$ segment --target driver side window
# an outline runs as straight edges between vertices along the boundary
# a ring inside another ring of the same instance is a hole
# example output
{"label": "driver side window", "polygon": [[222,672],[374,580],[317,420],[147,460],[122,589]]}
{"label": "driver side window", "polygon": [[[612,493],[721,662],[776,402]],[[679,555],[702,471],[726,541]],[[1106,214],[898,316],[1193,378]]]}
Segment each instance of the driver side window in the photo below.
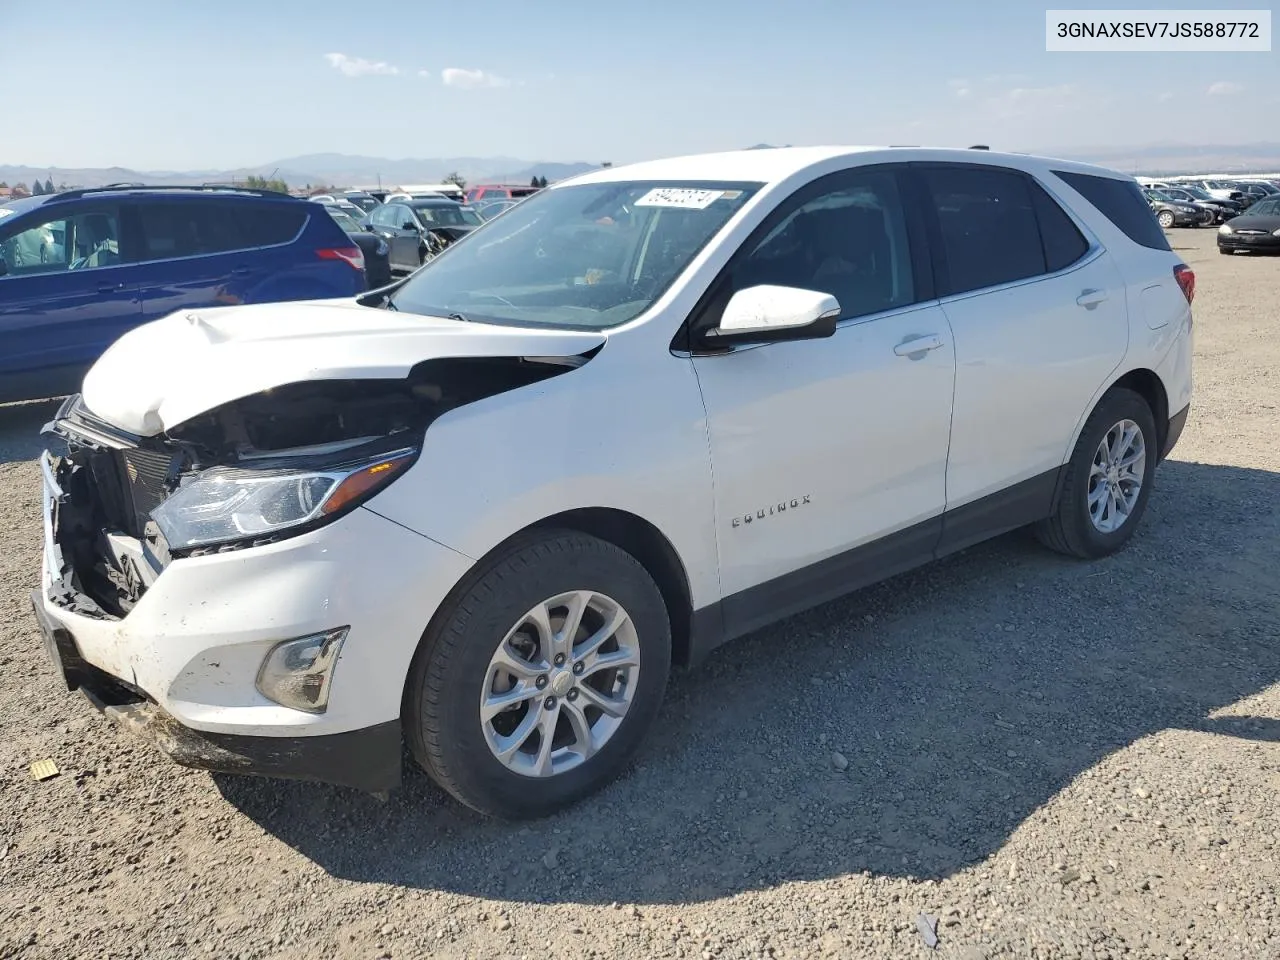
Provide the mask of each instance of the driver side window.
{"label": "driver side window", "polygon": [[832,294],[840,302],[840,319],[862,316],[908,305],[916,299],[905,215],[895,175],[889,172],[877,171],[842,176],[836,184],[796,207],[764,236],[734,270],[734,290],[762,284],[786,286]]}
{"label": "driver side window", "polygon": [[0,242],[0,256],[6,269],[4,275],[21,276],[61,272],[73,269],[86,269],[116,265],[120,263],[118,218],[114,211],[94,211],[61,217],[18,231]]}

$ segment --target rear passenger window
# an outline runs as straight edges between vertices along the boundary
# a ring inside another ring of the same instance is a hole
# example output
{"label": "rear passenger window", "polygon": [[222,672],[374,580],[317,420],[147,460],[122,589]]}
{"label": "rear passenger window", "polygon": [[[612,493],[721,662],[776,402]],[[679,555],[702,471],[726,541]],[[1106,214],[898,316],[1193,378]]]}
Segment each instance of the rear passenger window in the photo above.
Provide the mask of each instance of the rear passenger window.
{"label": "rear passenger window", "polygon": [[910,304],[915,298],[905,218],[895,175],[876,172],[842,178],[829,190],[799,205],[766,234],[734,270],[733,283],[735,290],[766,283],[829,293],[839,301],[842,319],[870,314]]}
{"label": "rear passenger window", "polygon": [[235,216],[246,247],[261,247],[283,244],[292,241],[301,231],[307,215],[304,210],[292,209],[280,204],[265,205],[246,202],[233,205]]}
{"label": "rear passenger window", "polygon": [[1021,174],[976,167],[924,168],[922,174],[938,217],[949,275],[944,280],[940,295],[951,295],[1033,277],[1046,272],[1046,262],[1029,184]]}
{"label": "rear passenger window", "polygon": [[1167,251],[1172,249],[1136,182],[1073,172],[1054,171],[1054,174],[1078,192],[1133,241],[1148,248]]}
{"label": "rear passenger window", "polygon": [[1084,256],[1088,249],[1088,242],[1062,207],[1037,184],[1028,183],[1030,190],[1044,248],[1047,270],[1052,273],[1066,268]]}
{"label": "rear passenger window", "polygon": [[242,246],[238,225],[226,206],[211,203],[185,202],[165,204],[143,202],[137,206],[141,236],[140,260],[158,260],[215,254],[234,250]]}

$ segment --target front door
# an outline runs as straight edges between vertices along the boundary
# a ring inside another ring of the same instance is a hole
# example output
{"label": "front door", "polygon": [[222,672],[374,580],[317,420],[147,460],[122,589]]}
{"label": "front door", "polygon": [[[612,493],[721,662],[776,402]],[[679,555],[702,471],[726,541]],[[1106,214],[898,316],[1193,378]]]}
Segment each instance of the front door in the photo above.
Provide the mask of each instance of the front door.
{"label": "front door", "polygon": [[811,184],[785,203],[745,244],[718,282],[727,286],[710,301],[722,305],[730,291],[766,283],[832,293],[841,304],[841,319],[831,339],[757,344],[692,357],[708,416],[726,633],[733,635],[928,559],[940,535],[955,367],[951,333],[912,249],[898,173],[885,167],[847,171]]}
{"label": "front door", "polygon": [[0,230],[0,400],[60,395],[78,390],[84,373],[116,338],[142,322],[139,295],[139,266],[126,263],[128,250],[121,250],[120,210],[113,204],[54,202],[47,205],[48,213],[38,221]]}

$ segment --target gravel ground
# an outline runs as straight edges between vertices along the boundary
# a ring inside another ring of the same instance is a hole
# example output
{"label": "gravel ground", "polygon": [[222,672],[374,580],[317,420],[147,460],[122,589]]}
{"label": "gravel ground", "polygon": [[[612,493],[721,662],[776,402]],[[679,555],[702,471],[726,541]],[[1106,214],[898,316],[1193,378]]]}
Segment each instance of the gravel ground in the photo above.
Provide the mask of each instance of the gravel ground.
{"label": "gravel ground", "polygon": [[[1198,275],[1196,391],[1191,421],[1173,459],[1163,467],[1141,533],[1123,554],[1095,564],[1068,562],[1014,534],[781,624],[723,649],[698,672],[678,675],[639,766],[605,793],[558,817],[523,827],[480,821],[414,774],[387,803],[346,790],[216,776],[177,768],[58,688],[44,661],[25,597],[37,580],[39,540],[35,430],[54,411],[51,402],[0,408],[0,527],[8,533],[0,569],[0,958],[167,957],[311,958],[622,957],[1272,958],[1280,956],[1280,650],[1276,648],[1280,551],[1280,260],[1218,257],[1211,231],[1174,230],[1173,240]],[[938,920],[936,954],[916,926],[921,911]],[[62,774],[37,783],[26,768],[52,757]]]}

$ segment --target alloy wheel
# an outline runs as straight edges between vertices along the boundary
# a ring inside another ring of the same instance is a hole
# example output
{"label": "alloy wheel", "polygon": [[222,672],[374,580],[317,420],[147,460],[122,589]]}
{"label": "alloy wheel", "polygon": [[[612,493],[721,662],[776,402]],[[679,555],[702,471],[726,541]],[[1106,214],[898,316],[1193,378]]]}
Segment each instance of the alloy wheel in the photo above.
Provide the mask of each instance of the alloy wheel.
{"label": "alloy wheel", "polygon": [[640,648],[634,623],[621,605],[602,593],[582,589],[551,597],[533,607],[507,633],[491,657],[480,693],[479,716],[486,742],[493,756],[516,775],[539,778],[557,776],[580,765],[600,751],[621,727],[635,695],[640,667]]}
{"label": "alloy wheel", "polygon": [[1113,425],[1104,435],[1096,450],[1090,470],[1088,489],[1088,506],[1090,518],[1095,528],[1102,533],[1114,533],[1127,522],[1137,503],[1145,476],[1147,451],[1142,430],[1133,420],[1125,419]]}

